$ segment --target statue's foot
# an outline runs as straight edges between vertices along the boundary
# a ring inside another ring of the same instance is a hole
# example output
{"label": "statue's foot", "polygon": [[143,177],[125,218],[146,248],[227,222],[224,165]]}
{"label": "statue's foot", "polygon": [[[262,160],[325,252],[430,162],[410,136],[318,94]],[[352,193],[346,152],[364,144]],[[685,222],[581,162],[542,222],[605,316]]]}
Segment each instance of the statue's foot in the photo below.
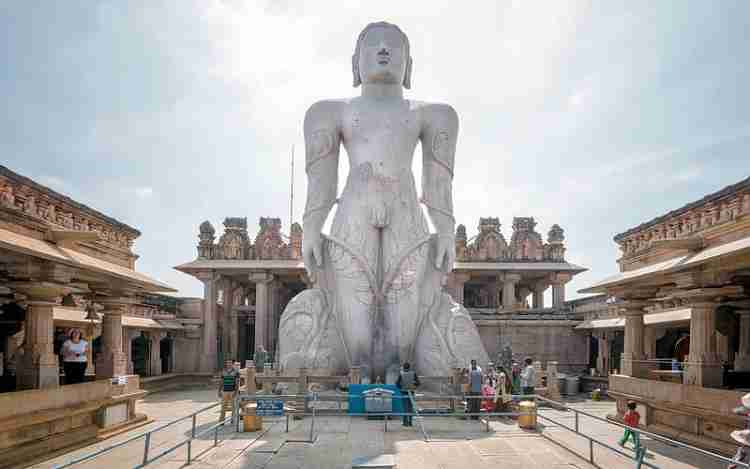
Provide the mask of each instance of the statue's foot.
{"label": "statue's foot", "polygon": [[322,289],[307,289],[297,295],[289,302],[282,315],[279,328],[279,350],[281,367],[287,369],[310,368],[343,371],[347,370],[345,350],[335,327],[325,293]]}
{"label": "statue's foot", "polygon": [[471,360],[476,360],[480,366],[486,366],[489,359],[480,338],[479,333],[468,312],[463,306],[455,302],[447,293],[441,292],[436,306],[431,310],[417,339],[415,350],[417,370],[423,376],[451,376],[454,367],[469,368]]}

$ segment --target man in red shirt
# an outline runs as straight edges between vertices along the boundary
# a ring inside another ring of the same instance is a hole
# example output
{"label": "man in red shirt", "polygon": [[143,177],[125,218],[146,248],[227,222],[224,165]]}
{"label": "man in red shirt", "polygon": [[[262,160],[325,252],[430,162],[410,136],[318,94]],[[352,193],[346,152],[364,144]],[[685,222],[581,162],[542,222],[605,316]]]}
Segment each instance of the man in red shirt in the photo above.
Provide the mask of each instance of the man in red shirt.
{"label": "man in red shirt", "polygon": [[[623,418],[625,424],[636,429],[639,425],[640,415],[636,410],[636,403],[633,401],[628,401],[627,405],[628,409]],[[640,448],[640,443],[639,434],[633,431],[629,428],[626,428],[623,436],[619,443],[620,446],[624,446],[628,439],[632,436],[633,440],[634,448],[637,452]]]}

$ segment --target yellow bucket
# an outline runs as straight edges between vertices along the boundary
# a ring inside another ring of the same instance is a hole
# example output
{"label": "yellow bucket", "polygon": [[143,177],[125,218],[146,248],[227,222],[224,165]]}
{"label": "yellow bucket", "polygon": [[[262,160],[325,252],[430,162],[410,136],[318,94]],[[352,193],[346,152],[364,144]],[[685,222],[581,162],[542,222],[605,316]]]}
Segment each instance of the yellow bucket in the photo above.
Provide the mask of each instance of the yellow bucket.
{"label": "yellow bucket", "polygon": [[519,403],[519,414],[518,422],[519,428],[530,429],[535,429],[537,425],[536,403],[529,401],[523,401]]}
{"label": "yellow bucket", "polygon": [[258,431],[262,430],[263,422],[262,416],[257,416],[255,410],[257,405],[253,403],[254,404],[247,405],[243,407],[243,432],[251,432]]}

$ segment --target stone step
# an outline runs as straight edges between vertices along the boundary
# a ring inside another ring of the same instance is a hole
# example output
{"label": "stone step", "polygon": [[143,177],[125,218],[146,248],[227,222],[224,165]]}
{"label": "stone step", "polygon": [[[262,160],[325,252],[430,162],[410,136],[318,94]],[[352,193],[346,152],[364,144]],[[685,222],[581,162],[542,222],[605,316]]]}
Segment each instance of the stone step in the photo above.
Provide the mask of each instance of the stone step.
{"label": "stone step", "polygon": [[368,456],[354,458],[352,462],[352,469],[360,468],[375,469],[387,469],[396,467],[395,459],[393,455],[389,454],[385,454],[372,457]]}

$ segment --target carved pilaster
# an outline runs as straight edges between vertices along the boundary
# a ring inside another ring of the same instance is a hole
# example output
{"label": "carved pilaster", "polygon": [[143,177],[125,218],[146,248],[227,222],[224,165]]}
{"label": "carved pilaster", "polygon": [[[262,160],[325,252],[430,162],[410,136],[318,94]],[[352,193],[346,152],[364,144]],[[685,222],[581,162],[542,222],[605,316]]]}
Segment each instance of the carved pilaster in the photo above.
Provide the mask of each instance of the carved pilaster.
{"label": "carved pilaster", "polygon": [[127,372],[127,358],[123,350],[123,339],[122,316],[134,302],[133,298],[124,297],[108,298],[96,300],[103,306],[102,331],[102,352],[99,354],[96,365],[96,373],[97,379],[108,378],[125,375]]}

